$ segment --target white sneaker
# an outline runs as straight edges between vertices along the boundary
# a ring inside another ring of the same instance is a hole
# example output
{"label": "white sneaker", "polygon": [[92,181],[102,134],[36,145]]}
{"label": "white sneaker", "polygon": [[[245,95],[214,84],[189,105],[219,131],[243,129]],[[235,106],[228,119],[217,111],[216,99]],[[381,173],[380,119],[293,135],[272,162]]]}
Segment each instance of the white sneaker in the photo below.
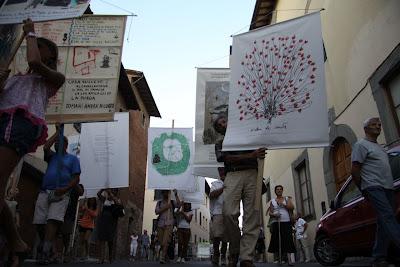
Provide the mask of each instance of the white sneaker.
{"label": "white sneaker", "polygon": [[180,263],[181,262],[181,258],[179,256],[176,261],[176,263]]}
{"label": "white sneaker", "polygon": [[181,258],[181,263],[185,263],[185,258]]}

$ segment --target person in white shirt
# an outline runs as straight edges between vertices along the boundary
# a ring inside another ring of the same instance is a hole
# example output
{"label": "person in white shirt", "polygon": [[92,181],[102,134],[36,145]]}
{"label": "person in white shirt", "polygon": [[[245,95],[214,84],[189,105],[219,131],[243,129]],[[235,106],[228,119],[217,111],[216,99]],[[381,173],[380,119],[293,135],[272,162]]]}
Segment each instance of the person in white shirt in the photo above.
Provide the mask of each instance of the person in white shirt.
{"label": "person in white shirt", "polygon": [[309,262],[310,262],[310,253],[307,240],[307,235],[306,231],[308,226],[307,222],[303,219],[301,213],[297,211],[296,218],[295,228],[296,244],[298,249],[299,257],[300,261]]}
{"label": "person in white shirt", "polygon": [[[224,167],[219,167],[218,169],[220,177],[220,180],[213,181],[211,185],[210,192],[210,207],[211,223],[210,227],[211,231],[211,235],[213,242],[213,251],[212,264],[215,266],[219,266],[220,256],[221,258],[221,265],[226,265],[226,258],[227,244],[226,239],[224,236],[224,227],[222,210],[223,208],[223,196],[225,173]],[[221,252],[220,249],[220,243],[222,243],[221,246]]]}
{"label": "person in white shirt", "polygon": [[130,237],[131,241],[130,246],[130,255],[132,262],[136,258],[138,243],[138,235],[135,233],[133,233]]}
{"label": "person in white shirt", "polygon": [[193,215],[193,213],[191,209],[191,203],[187,202],[184,202],[180,209],[178,213],[178,232],[177,230],[178,238],[178,258],[176,262],[179,263],[184,263],[187,256],[187,250],[191,235],[190,227],[190,223],[192,219]]}

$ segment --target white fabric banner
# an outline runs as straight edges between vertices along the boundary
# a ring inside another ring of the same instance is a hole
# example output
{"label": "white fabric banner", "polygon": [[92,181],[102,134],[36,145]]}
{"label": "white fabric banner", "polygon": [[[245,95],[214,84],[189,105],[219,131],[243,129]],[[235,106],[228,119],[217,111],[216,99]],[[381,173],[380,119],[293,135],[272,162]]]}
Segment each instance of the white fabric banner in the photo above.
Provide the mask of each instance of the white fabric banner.
{"label": "white fabric banner", "polygon": [[193,190],[195,184],[192,172],[193,154],[193,128],[149,128],[148,135],[148,169],[147,173],[148,177],[148,189],[166,189],[189,190]]}
{"label": "white fabric banner", "polygon": [[191,190],[178,190],[178,194],[181,201],[193,203],[191,204],[202,204],[204,203],[205,195],[205,178],[200,176],[196,176],[193,178],[195,182],[195,187]]}
{"label": "white fabric banner", "polygon": [[25,19],[30,18],[34,21],[46,21],[63,19],[77,17],[81,16],[85,11],[89,5],[90,1],[88,0],[14,0],[4,0],[0,2],[0,24],[6,24],[21,23]]}
{"label": "white fabric banner", "polygon": [[196,100],[195,143],[194,175],[219,178],[217,168],[224,165],[216,161],[214,145],[222,136],[213,130],[213,121],[217,118],[219,114],[227,114],[229,93],[230,74],[230,70],[225,68],[197,68]]}
{"label": "white fabric banner", "polygon": [[80,150],[81,174],[81,182],[86,189],[116,188],[129,187],[129,112],[125,113],[114,113],[114,122],[88,123],[82,124],[80,142],[81,152]]}
{"label": "white fabric banner", "polygon": [[316,147],[327,146],[329,142],[325,80],[323,44],[322,39],[320,13],[316,12],[312,14],[239,35],[233,37],[233,48],[231,72],[231,85],[229,99],[229,107],[228,126],[223,145],[223,150],[247,150],[265,146],[272,149],[283,148]]}

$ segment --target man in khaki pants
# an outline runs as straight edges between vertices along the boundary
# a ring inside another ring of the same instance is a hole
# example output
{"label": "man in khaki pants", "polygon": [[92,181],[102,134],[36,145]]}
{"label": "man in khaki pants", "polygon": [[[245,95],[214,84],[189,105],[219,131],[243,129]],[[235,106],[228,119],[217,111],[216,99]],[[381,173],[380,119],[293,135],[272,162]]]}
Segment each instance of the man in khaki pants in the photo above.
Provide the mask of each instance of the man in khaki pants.
{"label": "man in khaki pants", "polygon": [[[215,151],[218,162],[224,162],[224,166],[226,171],[226,177],[224,183],[224,197],[223,210],[224,222],[229,245],[229,254],[230,254],[228,267],[236,267],[240,254],[240,267],[253,267],[254,250],[257,242],[259,231],[259,219],[260,213],[254,209],[256,190],[257,171],[258,167],[257,158],[265,158],[265,148],[261,148],[251,151],[226,151],[222,152],[222,140],[215,145]],[[227,124],[227,119],[225,115],[220,115],[214,122],[214,129],[220,134],[225,135]],[[242,199],[244,213],[242,235],[240,233],[238,218],[240,214],[240,202]]]}

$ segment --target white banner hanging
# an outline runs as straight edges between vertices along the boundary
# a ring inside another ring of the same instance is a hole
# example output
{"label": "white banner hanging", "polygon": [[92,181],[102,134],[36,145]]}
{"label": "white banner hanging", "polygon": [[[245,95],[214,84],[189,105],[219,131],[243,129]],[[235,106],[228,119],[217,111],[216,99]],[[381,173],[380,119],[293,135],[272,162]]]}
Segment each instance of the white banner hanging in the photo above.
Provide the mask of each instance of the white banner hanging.
{"label": "white banner hanging", "polygon": [[81,175],[81,182],[86,189],[116,188],[129,187],[129,112],[124,113],[114,113],[114,122],[106,122],[88,123],[82,124],[80,143],[80,159],[82,172]]}
{"label": "white banner hanging", "polygon": [[195,186],[193,190],[178,190],[178,194],[181,200],[185,202],[189,202],[193,204],[204,204],[205,195],[205,178],[200,176],[196,176],[193,178],[195,182]]}
{"label": "white banner hanging", "polygon": [[90,2],[89,0],[2,0],[0,3],[0,24],[6,24],[21,23],[25,19],[30,18],[34,21],[46,21],[55,20],[78,17],[82,15],[88,7]]}
{"label": "white banner hanging", "polygon": [[194,190],[195,182],[192,172],[193,154],[193,128],[149,128],[148,135],[148,169],[147,173],[148,177],[148,189],[167,189],[190,190]]}
{"label": "white banner hanging", "polygon": [[221,114],[227,114],[229,93],[230,74],[230,70],[225,68],[197,68],[197,74],[196,97],[195,146],[194,174],[197,175],[215,178],[219,178],[217,167],[224,166],[216,161],[214,145],[222,136],[213,130],[213,121]]}
{"label": "white banner hanging", "polygon": [[326,146],[329,142],[327,109],[324,70],[324,58],[320,14],[320,12],[308,15],[239,35],[233,37],[233,48],[231,72],[231,83],[229,101],[228,127],[223,144],[223,150],[247,150],[265,146],[272,149],[283,148],[314,147]]}

